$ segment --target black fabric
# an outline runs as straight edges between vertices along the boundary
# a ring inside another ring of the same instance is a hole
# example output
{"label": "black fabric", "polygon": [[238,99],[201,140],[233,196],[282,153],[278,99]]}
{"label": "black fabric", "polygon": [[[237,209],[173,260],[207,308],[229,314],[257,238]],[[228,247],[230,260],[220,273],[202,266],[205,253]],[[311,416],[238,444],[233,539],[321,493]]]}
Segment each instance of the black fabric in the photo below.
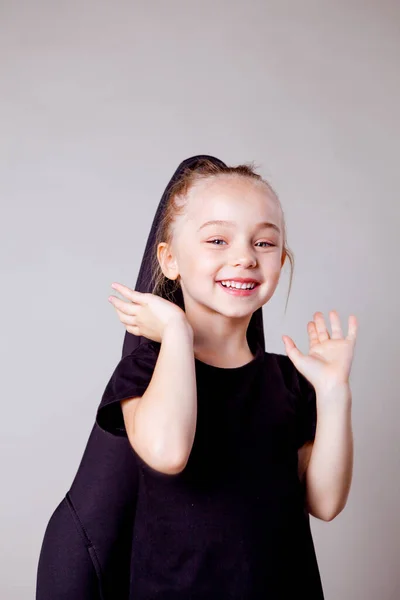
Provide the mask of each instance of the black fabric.
{"label": "black fabric", "polygon": [[[139,474],[137,461],[126,436],[113,435],[105,431],[95,422],[90,433],[82,459],[68,493],[73,502],[82,527],[96,552],[99,564],[96,572],[104,600],[129,600],[130,570],[130,559],[132,543],[132,529],[135,517]],[[37,600],[56,600],[63,581],[68,582],[71,563],[76,556],[76,572],[80,573],[80,588],[86,591],[91,584],[92,570],[82,569],[78,555],[72,541],[69,566],[67,570],[60,553],[58,560],[53,556],[50,576],[49,559],[53,546],[57,557],[56,536],[51,533],[56,531],[69,545],[68,521],[64,520],[61,511],[51,516],[51,528],[46,528],[39,558],[36,587]],[[197,155],[182,161],[168,183],[158,205],[148,238],[134,290],[150,293],[152,284],[150,270],[151,256],[157,227],[164,210],[172,184],[185,169],[195,167],[203,157],[223,166],[223,161],[209,155]],[[251,340],[264,337],[261,308],[252,317],[248,330]],[[138,346],[149,339],[126,332],[123,343],[122,356],[129,354]],[[176,303],[183,308],[182,294],[178,291],[175,296]],[[62,600],[76,600],[75,592],[68,597],[66,592]],[[88,600],[97,600],[97,596],[87,595]],[[79,584],[77,578],[76,589]]]}
{"label": "black fabric", "polygon": [[[96,416],[97,424],[107,432],[120,436],[127,436],[120,402],[125,399],[143,395],[147,388],[152,376],[160,348],[160,344],[153,341],[147,341],[138,346],[129,354],[123,357],[115,368],[103,394]],[[287,387],[296,398],[296,448],[300,448],[305,442],[314,440],[315,436],[317,421],[316,396],[315,389],[286,356],[278,354],[280,367]],[[195,363],[200,365],[201,361],[196,358]],[[235,370],[227,370],[233,374]]]}
{"label": "black fabric", "polygon": [[66,496],[55,509],[47,525],[39,562],[36,600],[48,600],[52,598],[56,600],[103,600],[95,565],[90,554],[90,548],[82,534]]}
{"label": "black fabric", "polygon": [[[146,388],[153,369],[157,344],[149,344],[150,340],[126,332],[123,343],[122,357],[104,392],[81,462],[71,486],[62,502],[52,515],[45,533],[39,559],[37,578],[37,600],[79,600],[84,597],[90,600],[141,600],[134,590],[144,583],[139,565],[142,551],[153,547],[150,539],[145,540],[146,532],[141,494],[146,466],[130,445],[124,429],[120,401],[124,395],[142,395]],[[315,418],[312,390],[297,377],[288,358],[283,356],[275,362],[281,366],[279,371],[287,382],[288,396],[297,407],[292,427],[296,424],[293,434],[296,445],[313,435]],[[179,165],[167,186],[157,208],[148,238],[134,290],[151,293],[152,285],[150,267],[156,230],[166,204],[171,187],[183,170],[195,168],[203,157],[223,166],[223,161],[208,155],[198,155],[185,160]],[[248,343],[253,354],[265,348],[262,312],[261,307],[252,316],[247,332]],[[312,556],[312,544],[307,525],[303,520],[305,531],[305,555]],[[152,472],[153,479],[164,483],[181,479]],[[174,301],[184,310],[182,293],[179,288],[174,295]],[[217,584],[214,595],[207,594],[207,598],[220,598]],[[315,563],[311,563],[313,581],[316,586]],[[239,426],[239,422],[235,423],[232,412],[231,427]],[[249,462],[247,474],[255,473]],[[200,368],[206,364],[196,361],[196,368]],[[235,373],[229,368],[229,375],[235,380]],[[318,591],[309,598],[321,598]],[[275,377],[269,369],[265,370],[269,377]],[[195,598],[189,593],[178,597]],[[291,457],[293,470],[295,453]],[[282,594],[275,599],[289,597]],[[230,576],[235,575],[236,565]],[[156,598],[168,598],[165,594]]]}
{"label": "black fabric", "polygon": [[296,369],[292,366],[294,369],[296,396],[298,398],[299,402],[297,417],[298,421],[296,443],[297,448],[299,448],[309,441],[313,441],[315,437],[317,422],[316,395],[315,389],[307,379]]}
{"label": "black fabric", "polygon": [[[214,367],[195,358],[197,390],[197,419],[195,439],[187,465],[181,473],[170,475],[153,470],[134,450],[139,467],[138,497],[133,537],[130,598],[140,600],[161,598],[167,600],[243,599],[254,600],[262,598],[287,599],[306,597],[310,600],[320,600],[324,597],[307,513],[304,508],[304,491],[297,474],[297,451],[300,443],[314,438],[316,415],[315,394],[312,387],[295,368],[287,356],[266,352],[258,345],[254,360],[240,367],[227,369]],[[120,399],[142,395],[150,382],[161,344],[151,342],[143,344],[121,360],[114,371],[100,403],[97,418],[102,427],[114,435],[125,435]]]}
{"label": "black fabric", "polygon": [[155,352],[153,343],[149,342],[141,344],[134,349],[132,353],[122,358],[113,373],[105,389],[96,418],[98,425],[104,429],[116,435],[126,436],[126,432],[123,417],[120,401],[131,397],[142,396],[147,388],[152,376],[155,365]]}

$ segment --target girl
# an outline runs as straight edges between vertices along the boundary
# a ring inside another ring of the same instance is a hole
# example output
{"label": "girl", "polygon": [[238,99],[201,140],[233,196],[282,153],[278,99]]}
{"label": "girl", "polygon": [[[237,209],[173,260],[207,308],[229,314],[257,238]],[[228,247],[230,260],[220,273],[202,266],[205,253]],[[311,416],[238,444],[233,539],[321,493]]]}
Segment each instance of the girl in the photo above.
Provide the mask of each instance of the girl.
{"label": "girl", "polygon": [[122,358],[107,384],[97,412],[96,425],[71,490],[57,508],[47,528],[39,562],[37,600],[56,598],[171,599],[286,599],[303,596],[316,600],[324,597],[309,524],[309,513],[328,522],[344,508],[351,484],[352,465],[351,396],[349,380],[358,323],[351,315],[348,335],[344,339],[336,311],[330,313],[332,336],[328,333],[321,312],[308,325],[310,352],[304,356],[289,337],[283,335],[287,356],[265,351],[261,308],[273,296],[287,255],[294,262],[287,247],[284,218],[279,200],[270,186],[248,166],[229,167],[214,157],[202,155],[188,159],[179,166],[164,193],[151,229],[135,291],[117,283],[113,286],[128,302],[110,296],[120,319],[127,329]]}

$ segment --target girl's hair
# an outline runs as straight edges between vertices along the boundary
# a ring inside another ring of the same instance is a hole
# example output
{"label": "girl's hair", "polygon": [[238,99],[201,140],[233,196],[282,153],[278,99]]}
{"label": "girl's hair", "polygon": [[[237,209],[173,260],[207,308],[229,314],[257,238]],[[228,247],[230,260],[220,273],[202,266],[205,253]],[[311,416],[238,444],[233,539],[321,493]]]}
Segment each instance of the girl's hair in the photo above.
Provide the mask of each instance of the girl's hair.
{"label": "girl's hair", "polygon": [[[262,182],[275,197],[279,200],[277,195],[270,184],[255,172],[254,162],[239,165],[235,167],[218,165],[203,157],[194,168],[186,168],[171,188],[165,208],[160,220],[156,233],[151,258],[151,271],[152,293],[172,301],[174,293],[180,286],[180,277],[174,280],[167,278],[162,271],[157,256],[157,249],[160,242],[171,244],[173,235],[173,227],[176,216],[183,213],[186,205],[187,195],[191,188],[199,181],[216,177],[222,174],[230,174],[243,177]],[[282,210],[283,243],[282,254],[285,253],[285,262],[288,255],[291,267],[289,290],[285,308],[285,313],[292,283],[294,264],[294,255],[287,245],[285,220]]]}

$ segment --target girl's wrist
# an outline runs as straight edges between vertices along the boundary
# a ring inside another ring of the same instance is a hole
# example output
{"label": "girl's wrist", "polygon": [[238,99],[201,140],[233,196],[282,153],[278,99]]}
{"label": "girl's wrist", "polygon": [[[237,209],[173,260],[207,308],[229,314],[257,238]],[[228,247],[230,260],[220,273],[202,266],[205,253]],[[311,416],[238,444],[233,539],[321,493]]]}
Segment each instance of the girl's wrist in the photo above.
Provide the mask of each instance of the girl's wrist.
{"label": "girl's wrist", "polygon": [[178,315],[169,320],[167,324],[164,329],[163,336],[169,331],[181,331],[190,336],[193,341],[194,334],[193,329],[187,319],[184,313],[182,316]]}

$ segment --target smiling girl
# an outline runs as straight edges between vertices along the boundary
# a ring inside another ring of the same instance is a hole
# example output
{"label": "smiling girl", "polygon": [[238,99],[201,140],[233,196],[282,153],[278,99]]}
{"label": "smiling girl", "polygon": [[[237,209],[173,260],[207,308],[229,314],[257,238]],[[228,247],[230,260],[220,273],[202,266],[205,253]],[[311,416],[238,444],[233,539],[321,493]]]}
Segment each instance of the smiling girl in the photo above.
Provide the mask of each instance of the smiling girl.
{"label": "smiling girl", "polygon": [[348,336],[343,336],[337,311],[330,311],[331,335],[320,312],[308,323],[309,353],[304,356],[289,336],[282,336],[287,355],[266,351],[263,331],[262,308],[275,293],[286,258],[294,262],[287,245],[283,211],[276,193],[248,164],[230,168],[216,158],[202,155],[188,159],[180,165],[163,196],[145,252],[147,272],[142,268],[135,291],[117,282],[111,286],[125,298],[109,297],[126,331],[124,354],[107,385],[97,411],[97,426],[112,439],[125,439],[138,466],[137,497],[129,558],[129,589],[125,598],[138,600],[163,599],[291,600],[298,597],[317,600],[324,598],[308,515],[330,522],[345,506],[351,485],[353,458],[350,376],[357,331],[356,317],[350,316]]}

